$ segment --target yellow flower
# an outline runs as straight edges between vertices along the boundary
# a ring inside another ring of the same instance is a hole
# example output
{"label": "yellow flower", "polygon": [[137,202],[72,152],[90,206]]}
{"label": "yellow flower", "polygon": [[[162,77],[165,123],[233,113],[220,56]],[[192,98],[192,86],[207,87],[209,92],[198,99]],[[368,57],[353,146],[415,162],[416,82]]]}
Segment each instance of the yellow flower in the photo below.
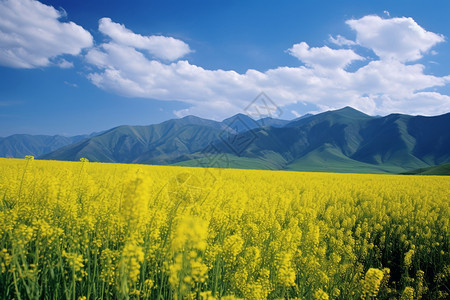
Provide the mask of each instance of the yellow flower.
{"label": "yellow flower", "polygon": [[370,268],[367,272],[363,281],[362,299],[366,299],[367,296],[372,297],[376,297],[378,293],[380,285],[384,275],[383,271],[378,269],[372,268]]}
{"label": "yellow flower", "polygon": [[126,244],[123,250],[119,268],[126,271],[125,275],[129,278],[130,282],[136,282],[140,273],[141,264],[144,260],[144,254],[141,247],[137,245],[136,241],[132,240]]}
{"label": "yellow flower", "polygon": [[405,287],[400,298],[400,300],[413,300],[414,298],[414,288],[410,287]]}
{"label": "yellow flower", "polygon": [[315,298],[313,299],[322,300],[327,300],[329,299],[329,295],[321,289],[319,289],[315,291],[313,297]]}
{"label": "yellow flower", "polygon": [[173,251],[179,251],[185,249],[190,249],[205,250],[207,245],[206,240],[208,231],[207,222],[202,219],[191,216],[186,216],[180,219],[173,238],[172,243],[172,247]]}
{"label": "yellow flower", "polygon": [[410,250],[406,253],[404,259],[405,265],[408,269],[409,268],[411,267],[413,257],[415,253],[415,251],[411,249],[412,250]]}
{"label": "yellow flower", "polygon": [[286,286],[295,286],[296,274],[294,269],[292,268],[291,263],[292,255],[289,253],[283,252],[278,255],[277,261],[278,267],[278,281],[281,285]]}

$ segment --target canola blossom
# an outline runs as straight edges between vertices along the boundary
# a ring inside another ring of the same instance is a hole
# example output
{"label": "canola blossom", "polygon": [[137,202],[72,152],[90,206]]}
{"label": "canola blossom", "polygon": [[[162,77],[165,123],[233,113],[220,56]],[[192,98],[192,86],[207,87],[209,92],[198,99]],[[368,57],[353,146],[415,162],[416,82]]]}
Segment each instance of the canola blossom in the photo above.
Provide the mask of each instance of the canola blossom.
{"label": "canola blossom", "polygon": [[449,223],[450,177],[435,176],[374,175],[219,169],[92,163],[83,158],[80,162],[39,161],[27,156],[26,159],[0,159],[0,299],[275,299],[448,299],[450,291]]}

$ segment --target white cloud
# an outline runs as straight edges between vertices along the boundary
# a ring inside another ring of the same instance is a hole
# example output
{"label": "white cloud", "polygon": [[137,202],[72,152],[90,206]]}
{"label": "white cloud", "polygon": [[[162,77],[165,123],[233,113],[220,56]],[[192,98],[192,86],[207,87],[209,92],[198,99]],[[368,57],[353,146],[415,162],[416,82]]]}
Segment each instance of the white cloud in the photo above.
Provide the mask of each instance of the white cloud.
{"label": "white cloud", "polygon": [[77,88],[79,86],[75,83],[73,83],[66,81],[64,81],[64,85],[65,84],[71,87]]}
{"label": "white cloud", "polygon": [[64,59],[62,59],[57,62],[57,66],[59,66],[61,68],[73,68],[74,66],[74,64],[73,63],[68,61]]}
{"label": "white cloud", "polygon": [[110,37],[112,41],[120,45],[133,47],[137,49],[144,50],[157,58],[169,60],[175,60],[180,58],[191,52],[191,51],[188,45],[182,41],[171,37],[159,36],[144,36],[134,33],[121,24],[115,23],[109,18],[102,18],[99,22],[99,30],[104,34]]}
{"label": "white cloud", "polygon": [[[33,68],[45,66],[52,64],[51,60],[56,57],[63,54],[78,55],[83,48],[90,47],[94,41],[91,34],[78,25],[72,22],[62,22],[58,20],[63,16],[63,12],[57,10],[52,7],[33,0],[2,0],[0,3],[0,65],[16,68]],[[59,66],[68,67],[68,62]]]}
{"label": "white cloud", "polygon": [[326,46],[322,47],[316,47],[310,48],[308,44],[304,42],[301,43],[293,45],[293,47],[287,50],[291,55],[302,61],[307,65],[311,67],[329,68],[332,69],[340,68],[344,68],[348,65],[353,61],[358,60],[363,60],[365,59],[358,55],[352,50],[346,49],[332,49]]}
{"label": "white cloud", "polygon": [[337,35],[335,39],[331,34],[329,37],[329,41],[339,46],[349,46],[356,45],[356,42],[355,42],[344,37],[340,35]]}
{"label": "white cloud", "polygon": [[[376,111],[377,114],[382,114],[386,112],[402,112],[411,114],[416,115],[424,115],[428,116],[444,114],[450,112],[450,96],[434,92],[419,92],[412,95],[404,101],[399,101],[387,94],[380,96],[381,99],[380,104]],[[411,108],[405,111],[405,106],[409,106]]]}
{"label": "white cloud", "polygon": [[302,115],[296,111],[295,110],[291,110],[291,113],[297,118],[301,117]]}
{"label": "white cloud", "polygon": [[370,15],[357,20],[349,20],[346,22],[357,34],[356,42],[360,45],[372,49],[382,60],[392,59],[404,62],[418,60],[436,44],[445,40],[442,35],[427,31],[420,26],[411,18],[401,17],[403,18],[396,18],[384,19],[378,16]]}
{"label": "white cloud", "polygon": [[[86,56],[86,61],[98,69],[87,76],[98,87],[108,91],[129,97],[138,97],[162,100],[177,100],[188,104],[188,108],[173,112],[178,116],[193,114],[204,117],[220,119],[243,110],[262,90],[280,107],[300,103],[314,105],[320,110],[340,108],[349,105],[370,114],[385,114],[395,112],[430,115],[450,111],[450,96],[426,91],[431,88],[450,84],[450,76],[442,77],[425,74],[425,67],[420,64],[404,64],[404,59],[397,59],[397,55],[388,55],[389,59],[373,60],[351,72],[344,68],[353,61],[364,59],[354,51],[349,49],[333,49],[326,47],[310,48],[305,42],[294,45],[288,52],[303,61],[307,66],[273,68],[264,72],[250,69],[243,73],[221,70],[208,70],[184,60],[168,63],[148,58],[141,52],[142,48],[132,43],[118,43],[114,38],[111,42],[102,44],[90,50]],[[412,53],[419,51],[420,55],[424,54],[423,46],[412,44],[413,52],[394,46],[389,54]],[[373,45],[385,45],[383,41],[376,42],[372,37]],[[426,36],[442,36],[424,31]],[[383,40],[387,35],[378,35],[378,39]],[[401,25],[399,31],[406,33]],[[413,28],[413,36],[418,30]],[[381,51],[375,47],[374,52]],[[362,21],[365,17],[354,22]],[[394,26],[391,30],[399,29]]]}

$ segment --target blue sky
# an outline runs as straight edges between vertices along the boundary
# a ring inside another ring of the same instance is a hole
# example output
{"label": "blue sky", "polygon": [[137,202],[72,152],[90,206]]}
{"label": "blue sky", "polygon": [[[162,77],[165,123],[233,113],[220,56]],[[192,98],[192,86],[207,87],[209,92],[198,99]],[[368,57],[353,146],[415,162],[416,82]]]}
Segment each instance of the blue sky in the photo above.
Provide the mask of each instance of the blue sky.
{"label": "blue sky", "polygon": [[58,1],[0,0],[0,137],[18,133],[71,135],[94,132],[125,124],[146,125],[190,114],[219,120],[240,112],[261,92],[265,92],[282,110],[281,118],[288,119],[307,113],[339,108],[349,105],[370,114],[402,113],[432,115],[450,112],[450,34],[449,1],[232,1],[99,1],[62,0]]}

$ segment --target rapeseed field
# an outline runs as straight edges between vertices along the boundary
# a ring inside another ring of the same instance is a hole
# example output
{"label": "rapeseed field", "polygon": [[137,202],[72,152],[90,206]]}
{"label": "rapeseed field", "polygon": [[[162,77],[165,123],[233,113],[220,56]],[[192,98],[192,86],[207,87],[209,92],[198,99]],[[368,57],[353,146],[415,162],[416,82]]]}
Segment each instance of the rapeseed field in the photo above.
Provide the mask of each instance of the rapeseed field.
{"label": "rapeseed field", "polygon": [[435,176],[373,175],[218,169],[93,163],[83,159],[79,162],[38,161],[29,156],[25,159],[0,159],[0,299],[301,299],[448,299],[450,291],[449,223],[450,177]]}

